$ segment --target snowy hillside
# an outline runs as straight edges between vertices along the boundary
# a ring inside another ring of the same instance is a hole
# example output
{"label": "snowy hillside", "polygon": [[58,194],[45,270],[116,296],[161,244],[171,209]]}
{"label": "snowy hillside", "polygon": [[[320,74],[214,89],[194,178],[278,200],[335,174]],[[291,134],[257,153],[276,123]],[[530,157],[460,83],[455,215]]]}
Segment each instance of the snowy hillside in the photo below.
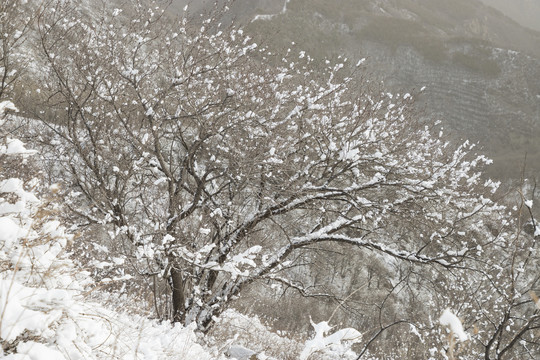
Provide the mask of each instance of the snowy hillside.
{"label": "snowy hillside", "polygon": [[[497,360],[539,358],[540,228],[535,213],[540,195],[536,180],[521,172],[520,181],[505,183],[490,179],[486,171],[493,162],[475,143],[447,134],[447,124],[459,123],[472,137],[490,104],[502,116],[511,108],[519,115],[535,111],[519,88],[536,89],[535,59],[475,36],[502,18],[491,12],[487,24],[476,21],[485,10],[478,2],[434,0],[427,5],[407,0],[409,11],[390,0],[340,1],[341,8],[320,0],[271,1],[257,1],[259,8],[241,12],[248,20],[244,29],[232,21],[240,2],[218,2],[206,12],[181,10],[178,17],[159,0],[29,2],[25,0],[4,0],[0,4],[0,327],[1,358],[21,360],[69,359],[370,360],[394,359]],[[367,57],[350,48],[337,55],[324,56],[326,49],[355,43],[358,34]],[[425,107],[436,113],[439,105],[454,110],[440,121],[427,116]],[[394,88],[411,80],[429,82],[436,78],[438,82],[406,90]],[[457,73],[469,76],[466,81],[452,77]],[[525,129],[534,134],[534,121]]]}
{"label": "snowy hillside", "polygon": [[[31,177],[24,181],[18,178],[0,178],[0,336],[2,340],[3,358],[15,360],[29,359],[37,360],[92,359],[215,359],[219,357],[200,346],[192,328],[186,328],[113,311],[96,302],[86,300],[87,294],[99,287],[89,276],[88,272],[76,267],[70,259],[65,247],[74,239],[54,216],[59,206],[54,194],[57,189],[53,186],[44,193],[45,199],[39,199],[28,189],[39,185],[38,180],[31,178],[34,174],[25,174]],[[35,151],[27,150],[19,140],[7,138],[5,145],[0,146],[0,156],[3,160],[31,162],[30,156],[38,157]],[[2,102],[0,116],[2,122],[14,120],[4,117],[3,111],[10,102]]]}

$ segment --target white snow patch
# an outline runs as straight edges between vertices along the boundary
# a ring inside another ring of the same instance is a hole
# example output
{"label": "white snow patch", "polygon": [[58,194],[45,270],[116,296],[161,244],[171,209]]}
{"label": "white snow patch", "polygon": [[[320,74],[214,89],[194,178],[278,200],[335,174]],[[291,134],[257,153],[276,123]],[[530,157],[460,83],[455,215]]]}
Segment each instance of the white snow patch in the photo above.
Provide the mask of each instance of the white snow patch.
{"label": "white snow patch", "polygon": [[36,153],[38,152],[34,150],[30,150],[26,149],[23,142],[17,139],[12,139],[8,138],[6,141],[6,145],[4,145],[0,146],[0,154],[10,154],[17,155],[15,154],[24,155],[31,155]]}
{"label": "white snow patch", "polygon": [[442,326],[447,326],[457,337],[462,342],[467,340],[468,336],[465,332],[462,324],[459,318],[451,312],[451,310],[447,308],[444,311],[439,320]]}
{"label": "white snow patch", "polygon": [[270,20],[277,15],[284,14],[286,13],[287,9],[287,4],[291,1],[289,0],[285,0],[282,10],[279,13],[275,14],[263,14],[257,15],[250,21],[253,22],[259,20],[267,21]]}
{"label": "white snow patch", "polygon": [[315,331],[313,338],[307,341],[304,348],[299,357],[300,360],[306,360],[314,353],[331,347],[334,351],[344,353],[350,351],[349,346],[352,344],[360,341],[362,337],[361,333],[352,328],[347,328],[338,330],[331,334],[327,335],[333,327],[329,326],[328,322],[323,321],[316,324],[310,319],[310,321]]}
{"label": "white snow patch", "polygon": [[14,104],[10,101],[3,101],[1,102],[0,103],[0,116],[3,116],[7,110],[11,110],[15,112],[18,112],[18,110]]}

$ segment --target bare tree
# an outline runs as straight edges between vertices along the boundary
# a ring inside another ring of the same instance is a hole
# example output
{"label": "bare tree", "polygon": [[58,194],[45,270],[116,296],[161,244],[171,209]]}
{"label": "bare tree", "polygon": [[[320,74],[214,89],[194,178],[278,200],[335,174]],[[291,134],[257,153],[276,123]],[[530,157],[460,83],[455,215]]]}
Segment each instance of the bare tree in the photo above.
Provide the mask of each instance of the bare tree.
{"label": "bare tree", "polygon": [[[480,311],[476,313],[475,318],[478,327],[484,330],[479,336],[483,349],[484,359],[509,359],[518,357],[524,359],[536,359],[540,354],[540,340],[537,333],[540,328],[540,307],[536,293],[540,286],[540,275],[538,271],[540,264],[538,240],[540,236],[540,230],[532,212],[533,198],[527,199],[521,190],[520,197],[515,209],[516,224],[513,236],[508,236],[506,242],[500,244],[499,252],[488,261],[490,270],[486,272],[487,281],[483,282],[484,287],[482,295],[474,297],[477,307],[481,309],[493,309],[494,311]],[[526,233],[524,224],[531,226],[533,230],[531,234]]]}
{"label": "bare tree", "polygon": [[[166,278],[172,293],[171,319],[185,323],[196,322],[202,331],[208,330],[214,320],[247,285],[261,278],[317,296],[287,275],[290,268],[298,265],[306,249],[317,244],[344,244],[353,249],[421,266],[433,265],[442,269],[468,268],[481,248],[492,246],[494,237],[486,235],[486,219],[500,220],[503,207],[484,196],[497,188],[492,182],[483,180],[478,169],[489,160],[473,154],[471,145],[452,146],[433,126],[418,123],[411,94],[385,94],[356,73],[360,64],[352,67],[345,58],[318,69],[306,54],[289,49],[283,58],[259,47],[239,29],[220,26],[220,10],[202,22],[185,18],[171,22],[160,8],[136,2],[120,9],[102,8],[85,17],[69,4],[57,2],[48,5],[37,21],[44,64],[43,92],[50,117],[38,113],[62,141],[53,143],[58,162],[70,176],[69,181],[90,205],[86,210],[73,207],[86,222],[110,226],[112,236],[123,247],[126,263],[140,276]],[[66,205],[78,200],[66,198]]]}
{"label": "bare tree", "polygon": [[26,36],[32,23],[33,17],[31,7],[26,4],[26,1],[18,0],[3,0],[0,4],[0,100],[5,99],[8,93],[12,93],[13,86],[25,65],[26,61],[25,57],[19,53],[21,45],[25,42]]}

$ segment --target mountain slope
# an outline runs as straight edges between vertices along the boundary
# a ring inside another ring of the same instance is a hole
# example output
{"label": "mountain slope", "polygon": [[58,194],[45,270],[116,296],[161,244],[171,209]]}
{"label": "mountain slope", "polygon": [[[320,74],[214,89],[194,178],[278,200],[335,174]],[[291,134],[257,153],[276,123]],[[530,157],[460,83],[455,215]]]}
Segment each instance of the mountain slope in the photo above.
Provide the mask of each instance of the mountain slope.
{"label": "mountain slope", "polygon": [[276,15],[263,20],[252,21],[246,26],[266,44],[282,51],[295,43],[298,51],[305,50],[316,58],[345,54],[355,59],[368,57],[367,70],[378,80],[382,80],[388,89],[397,92],[428,87],[419,100],[425,108],[427,118],[438,119],[457,137],[479,142],[481,149],[496,160],[491,172],[491,176],[518,178],[524,155],[528,153],[529,167],[536,171],[540,170],[540,56],[540,33],[525,28],[496,10],[477,1],[456,0],[451,2],[440,0],[425,1],[409,0],[372,0],[368,1],[338,0],[330,2],[319,0],[290,0],[285,13],[280,13],[284,1],[258,1],[259,8],[246,6],[246,1],[238,0],[231,9],[241,21],[248,22],[271,4]]}

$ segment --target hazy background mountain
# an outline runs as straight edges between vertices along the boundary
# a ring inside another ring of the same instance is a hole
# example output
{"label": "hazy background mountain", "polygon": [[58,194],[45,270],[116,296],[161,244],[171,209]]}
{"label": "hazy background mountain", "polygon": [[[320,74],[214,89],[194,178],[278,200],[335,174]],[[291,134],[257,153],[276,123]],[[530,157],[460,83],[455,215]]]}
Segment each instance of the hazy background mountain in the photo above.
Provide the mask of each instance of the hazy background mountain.
{"label": "hazy background mountain", "polygon": [[[342,54],[354,59],[367,58],[367,70],[375,80],[380,80],[389,91],[400,92],[427,89],[417,99],[424,109],[426,118],[442,120],[445,128],[455,137],[479,142],[479,148],[495,160],[489,175],[506,178],[518,178],[526,154],[530,177],[540,173],[540,33],[519,24],[524,24],[532,28],[540,8],[539,1],[520,0],[509,2],[502,0],[335,0],[237,0],[232,7],[233,16],[266,45],[281,51],[288,49],[294,41],[296,51],[305,50],[315,58],[333,57]],[[190,8],[194,12],[207,5],[212,1],[195,1]],[[177,0],[176,4],[180,9],[187,1]]]}
{"label": "hazy background mountain", "polygon": [[481,0],[482,2],[499,10],[503,13],[519,23],[532,29],[540,31],[540,0],[510,0],[512,1],[504,0]]}

